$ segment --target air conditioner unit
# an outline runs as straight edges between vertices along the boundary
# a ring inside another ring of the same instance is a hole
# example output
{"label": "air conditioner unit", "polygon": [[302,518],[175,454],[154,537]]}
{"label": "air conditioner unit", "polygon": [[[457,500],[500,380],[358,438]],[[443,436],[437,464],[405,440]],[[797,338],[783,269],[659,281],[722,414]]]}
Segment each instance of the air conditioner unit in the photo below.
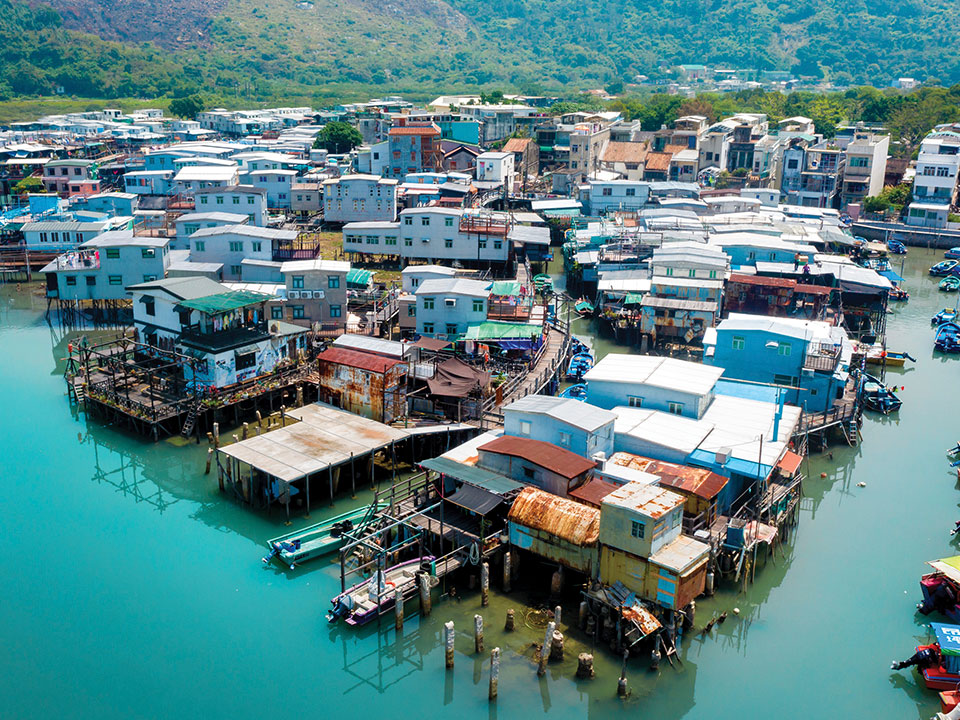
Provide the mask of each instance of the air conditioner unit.
{"label": "air conditioner unit", "polygon": [[300,291],[291,290],[290,292],[289,290],[288,297],[291,299],[300,299],[301,294]]}
{"label": "air conditioner unit", "polygon": [[325,291],[321,290],[315,290],[314,289],[313,294],[314,299],[323,299],[325,296]]}
{"label": "air conditioner unit", "polygon": [[715,455],[716,461],[720,466],[724,465],[727,461],[731,452],[731,448],[724,447],[719,449],[718,449]]}
{"label": "air conditioner unit", "polygon": [[445,299],[445,305],[448,307],[455,307],[456,305],[456,299],[452,298],[449,298]]}
{"label": "air conditioner unit", "polygon": [[300,295],[301,299],[312,299],[313,295],[312,291],[306,290],[308,291],[301,291]]}

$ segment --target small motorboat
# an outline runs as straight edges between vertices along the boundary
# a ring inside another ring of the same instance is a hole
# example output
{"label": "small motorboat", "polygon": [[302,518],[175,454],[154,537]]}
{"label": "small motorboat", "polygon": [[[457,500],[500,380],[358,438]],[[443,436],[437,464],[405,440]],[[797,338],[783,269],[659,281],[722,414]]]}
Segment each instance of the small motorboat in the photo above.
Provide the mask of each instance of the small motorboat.
{"label": "small motorboat", "polygon": [[372,576],[355,585],[331,600],[332,609],[325,616],[332,625],[342,618],[346,624],[356,626],[362,625],[376,618],[379,613],[394,607],[396,590],[400,589],[402,597],[408,596],[416,591],[417,571],[426,571],[434,556],[427,556],[421,559],[413,559],[394,566],[385,571],[379,570]]}
{"label": "small motorboat", "polygon": [[938,289],[943,292],[955,292],[960,290],[960,278],[954,275],[950,275],[941,280],[938,285]]}
{"label": "small motorboat", "polygon": [[572,336],[571,341],[570,350],[571,354],[588,353],[592,352],[592,348],[590,344],[590,338]]}
{"label": "small motorboat", "polygon": [[902,241],[895,239],[891,239],[887,241],[887,247],[888,251],[894,254],[907,254],[907,249],[905,245]]}
{"label": "small motorboat", "polygon": [[888,290],[888,299],[892,301],[905,301],[909,300],[909,293],[900,286],[895,285]]}
{"label": "small motorboat", "polygon": [[587,385],[582,383],[578,384],[570,385],[559,393],[559,397],[579,400],[585,402],[587,398]]}
{"label": "small motorboat", "polygon": [[956,689],[954,690],[942,691],[939,693],[939,697],[941,705],[941,712],[943,716],[955,709],[960,702],[960,689]]}
{"label": "small motorboat", "polygon": [[593,315],[595,311],[595,308],[593,304],[584,298],[582,298],[576,302],[574,306],[575,311],[582,317],[588,317]]}
{"label": "small motorboat", "polygon": [[295,532],[268,540],[267,543],[270,553],[262,558],[262,562],[266,564],[277,558],[292,569],[306,561],[331,553],[339,549],[344,544],[344,533],[361,530],[374,518],[376,508],[364,506]]}
{"label": "small motorboat", "polygon": [[935,339],[935,348],[943,352],[952,353],[956,353],[960,352],[960,325],[954,322],[944,322],[937,327]]}
{"label": "small motorboat", "polygon": [[938,325],[949,322],[954,322],[957,318],[959,312],[955,309],[946,308],[941,310],[931,318],[931,324],[935,324]]}
{"label": "small motorboat", "polygon": [[592,368],[594,361],[593,354],[582,352],[572,356],[568,365],[566,378],[578,381],[582,379],[583,375]]}
{"label": "small motorboat", "polygon": [[954,556],[934,561],[927,562],[935,571],[923,575],[920,580],[922,599],[916,606],[919,613],[926,616],[933,612],[937,612],[954,622],[960,622],[960,564],[960,556]]}
{"label": "small motorboat", "polygon": [[947,259],[953,259],[955,260],[960,259],[960,247],[954,247],[944,252],[944,257]]}
{"label": "small motorboat", "polygon": [[951,259],[942,261],[936,264],[929,269],[929,274],[936,276],[946,276],[952,274],[957,269],[960,264],[960,260],[955,260]]}
{"label": "small motorboat", "polygon": [[883,365],[895,367],[901,367],[905,365],[905,361],[917,362],[909,353],[885,350],[881,347],[875,346],[867,350],[865,357],[865,363],[873,365]]}
{"label": "small motorboat", "polygon": [[876,379],[869,376],[865,376],[862,393],[863,406],[867,409],[887,415],[900,409],[902,402],[891,389],[885,386]]}
{"label": "small motorboat", "polygon": [[891,669],[899,670],[916,666],[927,688],[940,691],[952,691],[960,687],[960,626],[937,623],[930,623],[936,638],[934,643],[918,646],[914,655],[906,661],[891,663]]}
{"label": "small motorboat", "polygon": [[534,286],[536,291],[542,294],[549,294],[553,292],[553,281],[549,274],[542,274],[534,275],[533,280]]}

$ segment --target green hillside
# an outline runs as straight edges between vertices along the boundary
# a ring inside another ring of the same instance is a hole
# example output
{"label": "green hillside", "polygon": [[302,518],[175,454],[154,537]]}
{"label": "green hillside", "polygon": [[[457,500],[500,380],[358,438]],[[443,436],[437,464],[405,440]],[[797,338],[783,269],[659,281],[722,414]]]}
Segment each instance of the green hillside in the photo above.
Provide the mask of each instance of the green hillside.
{"label": "green hillside", "polygon": [[241,99],[332,94],[332,89],[448,90],[495,86],[528,92],[568,90],[629,82],[638,74],[664,78],[677,63],[694,63],[750,69],[789,69],[795,73],[838,81],[887,85],[893,76],[934,77],[947,84],[960,80],[960,49],[952,29],[960,0],[932,0],[922,5],[914,0],[888,5],[852,0],[819,0],[805,4],[760,0],[450,0],[131,0],[46,0],[52,7],[0,0],[0,97],[63,93],[86,97],[144,97],[187,92],[198,88]]}

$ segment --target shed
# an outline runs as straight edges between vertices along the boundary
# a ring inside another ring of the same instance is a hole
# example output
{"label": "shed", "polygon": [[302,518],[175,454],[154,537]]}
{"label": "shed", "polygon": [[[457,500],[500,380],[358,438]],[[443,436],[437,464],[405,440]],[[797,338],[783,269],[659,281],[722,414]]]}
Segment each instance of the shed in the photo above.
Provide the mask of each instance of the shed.
{"label": "shed", "polygon": [[595,462],[550,443],[529,438],[505,435],[478,447],[479,465],[560,496],[566,497],[570,489],[582,484],[591,470],[596,466]]}
{"label": "shed", "polygon": [[322,401],[365,417],[387,423],[405,413],[405,395],[403,382],[407,368],[406,363],[396,359],[350,349],[333,347],[317,355],[318,379],[318,393]]}
{"label": "shed", "polygon": [[516,498],[508,514],[508,532],[511,545],[592,577],[597,566],[597,548],[599,533],[600,511],[581,503],[558,497],[528,486]]}

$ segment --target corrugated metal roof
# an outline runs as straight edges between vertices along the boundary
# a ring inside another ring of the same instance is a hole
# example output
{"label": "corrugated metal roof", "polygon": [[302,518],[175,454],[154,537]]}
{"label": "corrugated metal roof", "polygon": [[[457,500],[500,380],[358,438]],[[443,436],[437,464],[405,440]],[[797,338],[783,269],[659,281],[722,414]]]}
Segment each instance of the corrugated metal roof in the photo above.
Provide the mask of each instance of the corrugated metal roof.
{"label": "corrugated metal roof", "polygon": [[618,488],[619,485],[596,478],[592,478],[582,485],[569,492],[569,496],[587,504],[598,508],[601,506],[602,499]]}
{"label": "corrugated metal roof", "polygon": [[165,291],[179,300],[186,300],[200,298],[224,292],[227,288],[223,285],[209,278],[201,276],[194,277],[168,278],[128,286],[127,290],[145,292],[156,290]]}
{"label": "corrugated metal roof", "polygon": [[602,502],[613,506],[631,509],[654,519],[659,518],[685,502],[683,496],[659,486],[636,482],[631,482],[618,488],[604,497]]}
{"label": "corrugated metal roof", "polygon": [[298,232],[293,230],[285,230],[245,225],[225,225],[209,228],[202,228],[190,237],[201,238],[220,235],[227,235],[231,234],[262,239],[278,239],[295,240],[298,236]]}
{"label": "corrugated metal roof", "polygon": [[423,281],[420,285],[415,294],[419,295],[442,294],[461,295],[484,298],[489,296],[492,283],[487,281],[482,281],[456,277],[449,278],[431,278]]}
{"label": "corrugated metal roof", "polygon": [[723,373],[724,369],[697,363],[661,357],[612,353],[607,355],[584,375],[586,381],[603,381],[620,382],[626,385],[637,384],[645,384],[697,395],[704,395],[710,392],[716,382]]}
{"label": "corrugated metal roof", "polygon": [[701,301],[676,298],[654,296],[646,295],[640,304],[646,307],[672,309],[680,309],[689,311],[710,312],[716,312],[718,305],[715,301]]}
{"label": "corrugated metal roof", "polygon": [[317,356],[317,361],[348,366],[380,374],[384,373],[402,361],[368,353],[342,348],[329,348]]}
{"label": "corrugated metal roof", "polygon": [[506,435],[478,447],[480,451],[496,453],[521,458],[569,479],[575,478],[595,467],[597,463],[551,443],[533,439]]}
{"label": "corrugated metal roof", "polygon": [[351,333],[342,335],[333,341],[333,346],[348,349],[364,352],[373,353],[399,359],[403,358],[411,353],[415,346],[411,343],[405,343]]}
{"label": "corrugated metal roof", "polygon": [[616,420],[616,414],[610,411],[587,404],[573,399],[542,395],[529,395],[515,401],[504,407],[504,411],[516,411],[543,414],[577,428],[592,432]]}
{"label": "corrugated metal roof", "polygon": [[179,306],[196,310],[203,313],[210,314],[222,313],[269,301],[274,297],[263,293],[241,290],[232,290],[203,297],[182,301]]}
{"label": "corrugated metal roof", "polygon": [[486,515],[504,502],[503,498],[482,488],[467,484],[463,484],[453,495],[446,498],[448,502],[481,515]]}
{"label": "corrugated metal roof", "polygon": [[547,533],[576,546],[583,547],[596,545],[599,535],[600,511],[585,504],[559,497],[532,487],[525,487],[514,501],[507,518],[510,522]]}
{"label": "corrugated metal roof", "polygon": [[623,452],[619,452],[610,457],[608,463],[645,472],[659,476],[664,486],[709,500],[717,496],[727,483],[728,479],[704,468],[676,464]]}
{"label": "corrugated metal roof", "polygon": [[476,466],[462,463],[447,457],[442,456],[420,462],[421,467],[452,477],[457,480],[482,488],[498,495],[505,495],[523,489],[524,485],[510,478]]}
{"label": "corrugated metal roof", "polygon": [[687,536],[682,535],[664,546],[656,553],[649,558],[650,562],[670,570],[682,576],[707,561],[709,554],[709,545]]}

